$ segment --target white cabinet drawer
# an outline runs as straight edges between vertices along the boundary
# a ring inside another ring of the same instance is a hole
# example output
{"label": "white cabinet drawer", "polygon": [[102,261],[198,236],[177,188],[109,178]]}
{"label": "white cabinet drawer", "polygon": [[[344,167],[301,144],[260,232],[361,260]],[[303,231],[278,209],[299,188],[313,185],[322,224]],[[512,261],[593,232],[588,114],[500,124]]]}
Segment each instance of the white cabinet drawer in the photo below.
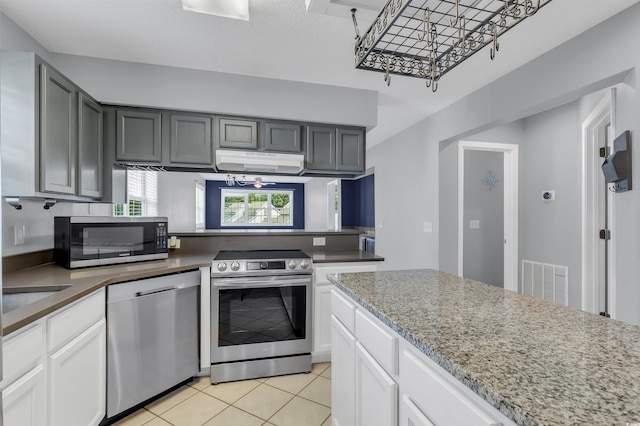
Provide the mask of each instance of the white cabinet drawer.
{"label": "white cabinet drawer", "polygon": [[356,307],[343,296],[337,290],[333,289],[331,293],[331,311],[334,316],[339,319],[348,330],[353,334],[355,330],[355,323],[354,316]]}
{"label": "white cabinet drawer", "polygon": [[355,314],[355,334],[357,339],[378,362],[386,370],[390,373],[396,375],[398,374],[398,338],[387,331],[383,328],[382,324],[379,325],[358,309]]}
{"label": "white cabinet drawer", "polygon": [[400,418],[399,422],[399,426],[435,426],[427,417],[411,400],[408,396],[403,394],[400,402],[399,414]]}
{"label": "white cabinet drawer", "polygon": [[440,425],[500,426],[502,423],[493,417],[454,386],[451,382],[409,350],[405,349],[402,353],[400,363],[402,387],[404,391],[422,412],[434,423]]}
{"label": "white cabinet drawer", "polygon": [[3,370],[4,378],[2,384],[6,387],[38,365],[44,363],[44,345],[45,339],[43,321],[38,321],[17,332],[11,334],[4,339],[3,348]]}
{"label": "white cabinet drawer", "polygon": [[90,327],[105,316],[105,290],[101,289],[85,298],[81,299],[66,309],[59,313],[52,316],[48,319],[48,352],[52,353]]}

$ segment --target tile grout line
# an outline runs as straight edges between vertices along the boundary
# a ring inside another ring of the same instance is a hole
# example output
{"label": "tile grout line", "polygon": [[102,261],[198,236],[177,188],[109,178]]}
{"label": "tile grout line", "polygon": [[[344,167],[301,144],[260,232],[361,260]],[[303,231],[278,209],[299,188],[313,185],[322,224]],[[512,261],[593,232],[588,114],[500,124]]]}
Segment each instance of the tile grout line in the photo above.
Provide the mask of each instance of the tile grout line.
{"label": "tile grout line", "polygon": [[[326,408],[332,409],[332,407],[323,404],[300,395],[300,393],[314,382],[320,377],[328,380],[332,379],[320,375],[331,367],[330,364],[318,373],[308,372],[315,376],[311,381],[295,394],[267,383],[267,380],[262,381],[255,379],[259,384],[238,398],[232,403],[228,403],[214,396],[204,392],[211,384],[202,389],[197,388],[188,383],[185,386],[195,390],[194,394],[181,401],[159,414],[156,414],[145,407],[142,408],[151,413],[155,417],[142,425],[149,423],[157,418],[162,420],[173,426],[177,426],[165,419],[162,415],[179,405],[190,399],[199,393],[202,393],[226,405],[226,407],[218,413],[204,422],[203,425],[221,414],[230,407],[232,407],[265,422],[268,422],[287,405],[295,398],[298,397],[305,400],[319,405]],[[265,419],[234,405],[238,401],[260,386],[262,384],[266,385],[274,389],[287,393],[291,396],[282,407],[267,419]],[[331,417],[331,412],[324,422]]]}

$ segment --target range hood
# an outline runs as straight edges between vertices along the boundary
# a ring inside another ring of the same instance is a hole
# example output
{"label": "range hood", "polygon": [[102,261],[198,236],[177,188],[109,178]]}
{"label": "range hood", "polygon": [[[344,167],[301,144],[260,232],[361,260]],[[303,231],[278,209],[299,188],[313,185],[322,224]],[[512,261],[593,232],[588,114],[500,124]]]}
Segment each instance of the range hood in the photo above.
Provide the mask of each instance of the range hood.
{"label": "range hood", "polygon": [[298,174],[304,169],[304,154],[298,154],[272,153],[265,152],[226,150],[216,150],[216,166],[219,171],[250,172],[272,173],[285,174]]}

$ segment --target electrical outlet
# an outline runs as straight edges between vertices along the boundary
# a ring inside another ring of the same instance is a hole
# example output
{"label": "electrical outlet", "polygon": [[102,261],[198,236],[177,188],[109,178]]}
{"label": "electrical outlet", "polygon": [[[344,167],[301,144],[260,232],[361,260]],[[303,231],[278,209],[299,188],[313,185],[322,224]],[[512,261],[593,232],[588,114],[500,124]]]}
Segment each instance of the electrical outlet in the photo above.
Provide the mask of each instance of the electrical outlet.
{"label": "electrical outlet", "polygon": [[480,227],[480,221],[478,220],[471,220],[469,224],[469,229],[479,229]]}
{"label": "electrical outlet", "polygon": [[14,245],[23,245],[25,242],[26,226],[24,225],[15,225],[14,228]]}
{"label": "electrical outlet", "polygon": [[325,246],[326,244],[326,238],[324,237],[314,237],[313,240],[313,246]]}

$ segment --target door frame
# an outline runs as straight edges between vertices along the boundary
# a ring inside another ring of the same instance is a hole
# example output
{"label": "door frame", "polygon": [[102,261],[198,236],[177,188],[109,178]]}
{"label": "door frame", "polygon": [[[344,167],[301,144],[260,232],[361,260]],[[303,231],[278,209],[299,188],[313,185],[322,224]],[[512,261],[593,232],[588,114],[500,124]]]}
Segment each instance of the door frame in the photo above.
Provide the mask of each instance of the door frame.
{"label": "door frame", "polygon": [[464,212],[464,155],[467,150],[498,152],[504,153],[504,238],[505,242],[504,249],[504,288],[518,293],[518,157],[518,145],[497,143],[467,141],[459,140],[458,145],[458,275],[463,276]]}
{"label": "door frame", "polygon": [[[600,200],[598,190],[600,170],[593,167],[596,163],[600,163],[597,144],[598,140],[598,131],[610,123],[609,145],[613,143],[613,138],[616,133],[615,124],[616,88],[610,88],[582,124],[582,292],[582,309],[596,314],[600,312],[599,304],[600,300],[598,281],[601,271],[599,252],[600,239],[597,232],[601,220],[599,210]],[[616,319],[616,275],[612,259],[615,259],[615,244],[610,243],[608,261],[608,309],[611,317]],[[615,205],[615,198],[613,192],[607,191],[607,195],[609,210],[609,221],[608,228],[615,237]]]}

